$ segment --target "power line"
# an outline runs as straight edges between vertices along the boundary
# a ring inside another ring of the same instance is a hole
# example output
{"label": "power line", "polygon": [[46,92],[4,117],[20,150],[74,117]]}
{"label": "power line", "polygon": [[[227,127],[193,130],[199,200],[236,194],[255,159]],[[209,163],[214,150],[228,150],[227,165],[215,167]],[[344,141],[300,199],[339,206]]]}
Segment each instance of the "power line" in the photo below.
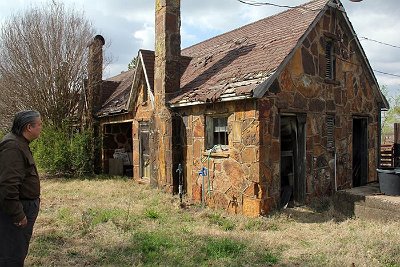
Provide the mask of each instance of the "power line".
{"label": "power line", "polygon": [[396,74],[389,73],[373,69],[373,71],[378,73],[387,75],[396,77],[400,77],[400,75]]}
{"label": "power line", "polygon": [[282,8],[299,8],[294,6],[281,5],[270,3],[268,3],[254,2],[255,1],[251,2],[241,0],[237,0],[237,1],[242,3],[245,4],[249,5],[256,6],[268,5]]}
{"label": "power line", "polygon": [[388,46],[395,48],[400,48],[400,46],[398,46],[390,44],[380,41],[372,39],[365,37],[360,36],[359,38],[363,40],[371,41],[377,43]]}
{"label": "power line", "polygon": [[[400,77],[400,75],[386,72],[374,69],[372,69],[374,72],[382,74],[391,76],[396,77]],[[347,63],[358,66],[362,67],[361,66],[361,64],[354,63],[350,61],[340,57],[338,57],[336,58]]]}
{"label": "power line", "polygon": [[247,5],[256,6],[272,6],[281,8],[298,9],[302,9],[315,12],[315,11],[319,11],[322,9],[312,9],[302,6],[294,6],[282,5],[266,2],[258,2],[252,1],[236,0],[239,2]]}

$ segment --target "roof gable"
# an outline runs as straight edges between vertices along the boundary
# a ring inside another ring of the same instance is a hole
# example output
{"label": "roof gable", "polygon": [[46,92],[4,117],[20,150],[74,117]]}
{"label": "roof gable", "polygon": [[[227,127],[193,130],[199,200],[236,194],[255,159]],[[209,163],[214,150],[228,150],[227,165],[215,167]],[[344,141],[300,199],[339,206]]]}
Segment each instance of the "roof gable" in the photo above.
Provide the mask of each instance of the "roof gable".
{"label": "roof gable", "polygon": [[[132,101],[136,96],[136,86],[141,78],[145,76],[147,86],[152,92],[154,84],[154,52],[147,50],[139,50],[137,58],[138,58],[136,68],[127,71],[103,81],[102,88],[107,88],[107,91],[112,91],[107,100],[104,101],[102,107],[97,113],[99,117],[127,112],[132,108]],[[144,75],[141,75],[142,71]]]}

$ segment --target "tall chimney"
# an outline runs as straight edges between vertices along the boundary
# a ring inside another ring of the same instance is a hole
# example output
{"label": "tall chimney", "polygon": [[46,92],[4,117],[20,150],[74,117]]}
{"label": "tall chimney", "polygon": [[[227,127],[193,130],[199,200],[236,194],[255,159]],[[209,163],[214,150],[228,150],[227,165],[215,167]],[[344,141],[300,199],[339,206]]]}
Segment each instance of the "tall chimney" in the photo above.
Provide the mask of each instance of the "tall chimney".
{"label": "tall chimney", "polygon": [[156,0],[155,29],[155,92],[155,97],[156,103],[163,105],[180,89],[180,80],[179,63],[181,54],[180,17],[180,0]]}
{"label": "tall chimney", "polygon": [[104,38],[100,35],[96,35],[92,41],[89,45],[89,51],[88,74],[88,83],[87,88],[89,109],[92,116],[100,108],[101,94],[102,73],[103,63],[103,46],[105,42]]}
{"label": "tall chimney", "polygon": [[168,191],[172,191],[173,181],[173,164],[174,160],[172,130],[173,114],[166,103],[180,90],[180,69],[179,65],[181,45],[180,28],[180,0],[156,0],[155,23],[155,64],[154,85],[155,103],[154,112],[150,128],[150,138],[151,148],[154,155],[152,164],[151,183]]}
{"label": "tall chimney", "polygon": [[96,140],[98,140],[99,132],[98,123],[94,120],[95,114],[99,109],[101,104],[100,102],[102,98],[101,94],[103,62],[103,46],[105,42],[104,38],[100,35],[96,35],[92,41],[89,45],[88,72],[88,77],[86,94],[87,98],[87,109],[86,125],[89,132],[93,134],[93,141],[89,144],[90,148],[90,156],[93,160],[93,169],[97,174],[101,169],[101,158],[97,155],[100,155],[100,151],[98,149],[99,146],[96,144]]}

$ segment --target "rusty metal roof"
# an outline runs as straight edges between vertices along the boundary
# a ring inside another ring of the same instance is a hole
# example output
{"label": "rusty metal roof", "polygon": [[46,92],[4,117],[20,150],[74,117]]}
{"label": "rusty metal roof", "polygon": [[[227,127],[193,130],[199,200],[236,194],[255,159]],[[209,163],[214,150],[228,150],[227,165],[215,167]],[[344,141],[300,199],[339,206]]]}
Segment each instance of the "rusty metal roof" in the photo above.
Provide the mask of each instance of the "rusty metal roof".
{"label": "rusty metal roof", "polygon": [[218,36],[182,50],[182,56],[187,56],[193,58],[181,77],[181,93],[169,102],[173,104],[182,104],[194,102],[209,102],[226,98],[245,96],[252,97],[255,89],[275,72],[289,54],[298,44],[300,39],[306,32],[321,11],[327,4],[328,0],[316,0],[255,22]]}

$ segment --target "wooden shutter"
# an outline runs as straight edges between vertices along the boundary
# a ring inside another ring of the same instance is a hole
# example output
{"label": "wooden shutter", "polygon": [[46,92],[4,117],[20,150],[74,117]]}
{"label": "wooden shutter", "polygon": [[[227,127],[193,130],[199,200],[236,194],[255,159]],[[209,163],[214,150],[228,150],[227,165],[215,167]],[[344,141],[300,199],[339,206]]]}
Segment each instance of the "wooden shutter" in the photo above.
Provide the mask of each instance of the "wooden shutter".
{"label": "wooden shutter", "polygon": [[206,130],[205,134],[206,138],[206,149],[211,149],[213,146],[213,137],[214,129],[213,122],[213,118],[209,116],[206,116],[206,122],[205,120],[206,126]]}
{"label": "wooden shutter", "polygon": [[336,62],[335,61],[333,50],[333,42],[330,40],[329,39],[326,43],[325,50],[326,67],[325,74],[325,78],[328,79],[332,80],[335,79],[335,75],[334,74]]}
{"label": "wooden shutter", "polygon": [[335,146],[334,129],[335,131],[335,115],[327,115],[326,121],[327,137],[327,149],[329,150],[333,150]]}

